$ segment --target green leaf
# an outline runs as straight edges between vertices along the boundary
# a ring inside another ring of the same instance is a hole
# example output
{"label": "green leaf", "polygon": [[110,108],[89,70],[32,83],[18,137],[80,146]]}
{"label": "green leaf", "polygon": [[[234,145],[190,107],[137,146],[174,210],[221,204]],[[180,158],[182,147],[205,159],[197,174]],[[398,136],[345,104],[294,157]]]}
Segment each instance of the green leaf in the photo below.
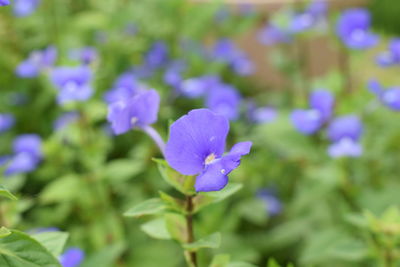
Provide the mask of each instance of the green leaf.
{"label": "green leaf", "polygon": [[61,266],[57,259],[43,246],[36,240],[32,238],[26,234],[15,230],[11,230],[11,234],[7,236],[0,239],[0,266],[5,267],[61,267]]}
{"label": "green leaf", "polygon": [[161,191],[159,191],[160,197],[168,206],[168,208],[170,208],[181,213],[185,213],[185,203],[183,200],[175,198]]}
{"label": "green leaf", "polygon": [[112,181],[124,181],[129,179],[135,176],[143,170],[144,166],[143,161],[128,159],[118,159],[120,160],[116,160],[112,161],[106,165],[104,172],[104,176],[108,178]]}
{"label": "green leaf", "polygon": [[275,259],[271,258],[268,260],[268,262],[267,267],[281,267],[281,266]]}
{"label": "green leaf", "polygon": [[32,237],[38,241],[46,248],[56,257],[60,256],[64,248],[64,246],[68,238],[69,234],[65,232],[55,231],[51,231],[53,232],[44,232],[32,235],[30,236]]}
{"label": "green leaf", "polygon": [[124,247],[125,247],[123,243],[116,243],[118,244],[111,245],[89,256],[79,267],[112,267],[116,266],[116,262],[118,258],[122,253],[124,251]]}
{"label": "green leaf", "polygon": [[153,159],[157,164],[159,170],[164,180],[169,184],[182,193],[186,195],[193,195],[196,193],[194,189],[195,177],[196,176],[186,176],[179,173],[170,167],[165,160],[159,159]]}
{"label": "green leaf", "polygon": [[173,213],[166,213],[165,216],[166,226],[168,231],[172,238],[176,240],[181,243],[185,243],[187,240],[188,235],[187,231],[186,220],[184,216],[179,214]]}
{"label": "green leaf", "polygon": [[12,193],[3,186],[0,186],[0,196],[2,196],[12,200],[17,200],[17,197],[12,194]]}
{"label": "green leaf", "polygon": [[3,226],[0,228],[0,238],[6,237],[7,236],[11,234],[11,231],[7,228]]}
{"label": "green leaf", "polygon": [[47,186],[41,194],[41,201],[44,203],[51,203],[69,201],[74,200],[80,195],[80,191],[76,189],[82,187],[82,179],[75,175],[67,175],[54,181]]}
{"label": "green leaf", "polygon": [[215,255],[210,265],[210,267],[227,267],[229,263],[230,259],[230,255],[228,254],[217,254],[219,255]]}
{"label": "green leaf", "polygon": [[166,206],[161,199],[157,198],[153,198],[139,204],[124,213],[124,216],[131,217],[138,217],[146,215],[150,215],[159,213],[165,210]]}
{"label": "green leaf", "polygon": [[228,264],[228,267],[256,267],[258,266],[249,263],[243,262],[232,262]]}
{"label": "green leaf", "polygon": [[198,195],[193,198],[194,208],[194,212],[198,212],[201,209],[211,204],[219,202],[227,198],[232,195],[238,191],[242,188],[242,184],[234,183],[230,183],[223,189],[219,191],[203,193],[198,194]]}
{"label": "green leaf", "polygon": [[146,223],[141,225],[141,230],[143,231],[151,237],[153,238],[160,239],[167,239],[165,240],[171,239],[171,235],[170,235],[166,226],[166,223],[164,218],[157,218],[159,219],[152,220]]}
{"label": "green leaf", "polygon": [[221,234],[219,233],[215,233],[196,241],[197,242],[183,244],[183,248],[190,251],[196,251],[202,248],[217,248],[220,246],[221,242]]}

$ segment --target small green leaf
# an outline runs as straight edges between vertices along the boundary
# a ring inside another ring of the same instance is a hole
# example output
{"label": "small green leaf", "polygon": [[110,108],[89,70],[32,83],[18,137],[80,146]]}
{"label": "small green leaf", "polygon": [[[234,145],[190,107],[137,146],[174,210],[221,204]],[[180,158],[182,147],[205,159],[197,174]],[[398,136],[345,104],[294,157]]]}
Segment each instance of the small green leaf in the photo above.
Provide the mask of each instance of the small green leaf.
{"label": "small green leaf", "polygon": [[141,225],[141,230],[143,231],[151,237],[158,239],[171,239],[171,237],[167,229],[165,219],[163,218],[157,218],[159,219],[152,220],[146,223]]}
{"label": "small green leaf", "polygon": [[66,175],[50,183],[44,190],[41,194],[40,199],[43,203],[53,203],[69,201],[74,200],[80,195],[80,191],[75,189],[82,187],[82,179],[75,175]]}
{"label": "small green leaf", "polygon": [[8,198],[12,200],[17,200],[17,197],[15,196],[8,190],[3,186],[0,186],[0,196],[2,196]]}
{"label": "small green leaf", "polygon": [[69,234],[65,232],[56,231],[52,231],[50,232],[44,232],[32,235],[31,237],[32,237],[38,241],[46,248],[56,257],[60,256],[64,248],[66,242],[68,238]]}
{"label": "small green leaf", "polygon": [[166,227],[171,237],[181,243],[185,243],[187,240],[188,235],[187,233],[187,229],[185,217],[182,215],[174,213],[168,213],[166,214],[165,215]]}
{"label": "small green leaf", "polygon": [[183,244],[183,248],[190,251],[196,251],[202,248],[217,248],[220,246],[221,240],[221,234],[219,233],[215,233],[196,241],[197,242]]}
{"label": "small green leaf", "polygon": [[193,195],[196,193],[194,189],[195,177],[196,176],[189,176],[183,175],[179,173],[170,167],[165,160],[159,159],[153,159],[157,164],[161,175],[166,182],[182,193],[186,195]]}
{"label": "small green leaf", "polygon": [[137,205],[126,212],[125,211],[124,216],[131,217],[139,217],[145,215],[150,215],[159,213],[165,210],[166,206],[161,199],[157,198],[153,198],[143,202]]}
{"label": "small green leaf", "polygon": [[227,267],[229,263],[230,259],[230,255],[228,254],[217,254],[219,255],[215,255],[210,265],[210,267]]}
{"label": "small green leaf", "polygon": [[0,229],[0,238],[6,237],[7,236],[11,234],[11,231],[5,227],[3,225]]}
{"label": "small green leaf", "polygon": [[198,212],[201,209],[211,204],[219,202],[227,198],[232,195],[238,191],[242,188],[242,184],[234,183],[230,183],[223,189],[219,191],[203,193],[198,194],[198,195],[193,198],[194,206],[194,212]]}
{"label": "small green leaf", "polygon": [[168,208],[170,208],[181,213],[185,213],[185,203],[183,200],[175,198],[161,191],[159,191],[160,197],[168,206]]}
{"label": "small green leaf", "polygon": [[36,240],[32,238],[28,235],[24,233],[15,230],[11,230],[11,234],[7,236],[0,239],[0,266],[5,267],[61,267],[61,266],[57,259],[42,245]]}
{"label": "small green leaf", "polygon": [[275,259],[271,258],[268,260],[268,262],[267,267],[281,267],[281,266]]}

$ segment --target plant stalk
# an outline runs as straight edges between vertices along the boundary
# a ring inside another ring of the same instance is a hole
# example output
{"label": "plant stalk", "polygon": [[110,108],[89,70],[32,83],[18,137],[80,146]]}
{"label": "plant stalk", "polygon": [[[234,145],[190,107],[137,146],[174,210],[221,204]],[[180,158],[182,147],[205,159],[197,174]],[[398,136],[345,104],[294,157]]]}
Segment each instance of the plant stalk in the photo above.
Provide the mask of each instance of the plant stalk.
{"label": "plant stalk", "polygon": [[[193,200],[192,196],[186,196],[186,209],[187,213],[186,217],[187,235],[187,243],[192,243],[194,242],[193,221]],[[195,251],[184,251],[187,256],[188,265],[191,266],[196,267],[197,265],[197,255]]]}

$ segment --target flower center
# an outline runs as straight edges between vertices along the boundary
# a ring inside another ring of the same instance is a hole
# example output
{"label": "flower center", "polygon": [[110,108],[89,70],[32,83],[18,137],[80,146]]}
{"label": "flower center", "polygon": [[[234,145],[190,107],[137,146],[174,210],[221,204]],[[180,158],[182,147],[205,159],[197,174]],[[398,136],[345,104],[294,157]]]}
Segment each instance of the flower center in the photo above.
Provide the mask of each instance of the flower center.
{"label": "flower center", "polygon": [[137,123],[138,122],[138,118],[136,117],[132,117],[131,120],[131,125],[134,126],[136,122]]}
{"label": "flower center", "polygon": [[216,155],[213,153],[212,153],[206,157],[205,161],[204,161],[206,165],[210,164],[212,162],[216,159]]}

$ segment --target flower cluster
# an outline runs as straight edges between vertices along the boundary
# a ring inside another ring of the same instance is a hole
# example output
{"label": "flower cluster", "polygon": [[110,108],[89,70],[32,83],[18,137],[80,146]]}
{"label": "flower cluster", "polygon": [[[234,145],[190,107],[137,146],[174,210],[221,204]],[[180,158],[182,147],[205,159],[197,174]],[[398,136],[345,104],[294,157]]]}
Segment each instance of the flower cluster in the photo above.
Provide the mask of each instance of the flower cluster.
{"label": "flower cluster", "polygon": [[14,72],[20,77],[25,78],[32,78],[38,76],[40,72],[51,68],[54,64],[57,58],[57,49],[53,46],[49,46],[43,50],[35,51],[31,52],[28,58],[19,64]]}

